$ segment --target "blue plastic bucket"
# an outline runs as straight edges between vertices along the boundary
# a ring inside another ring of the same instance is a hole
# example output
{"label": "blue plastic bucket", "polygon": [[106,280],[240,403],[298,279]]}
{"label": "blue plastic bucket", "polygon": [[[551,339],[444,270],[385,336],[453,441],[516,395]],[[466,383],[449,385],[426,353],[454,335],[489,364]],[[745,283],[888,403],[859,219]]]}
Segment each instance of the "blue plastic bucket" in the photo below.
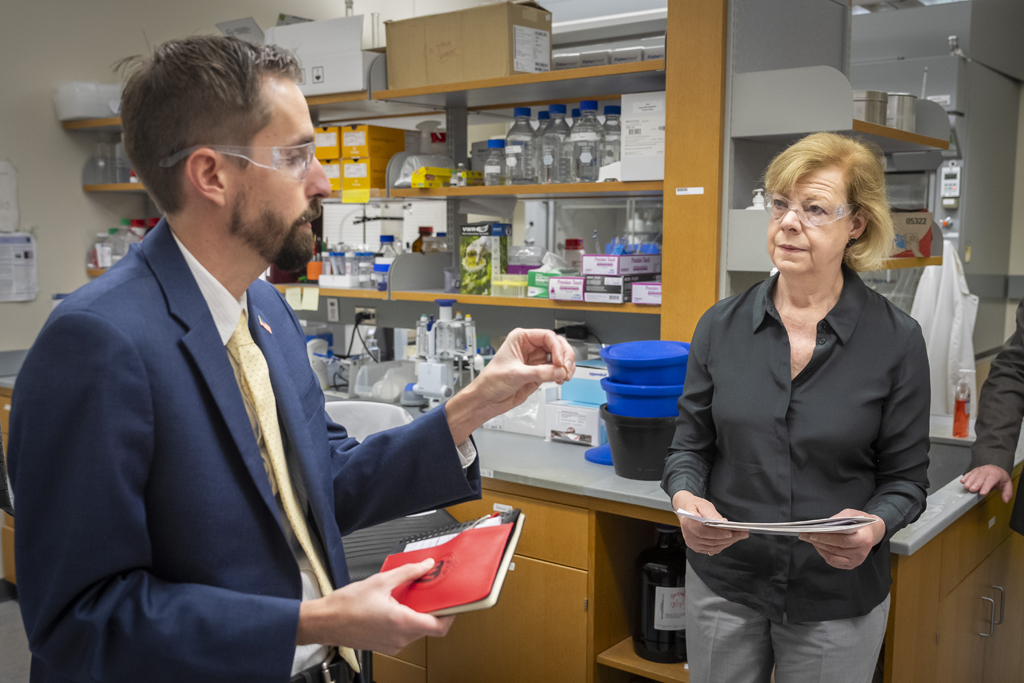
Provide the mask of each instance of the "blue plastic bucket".
{"label": "blue plastic bucket", "polygon": [[683,384],[657,386],[624,384],[612,381],[609,377],[601,380],[601,384],[607,395],[607,411],[613,414],[628,417],[660,418],[678,416],[677,403],[683,392]]}
{"label": "blue plastic bucket", "polygon": [[648,340],[615,344],[601,349],[600,355],[607,365],[610,379],[621,384],[651,386],[675,386],[684,384],[690,343],[673,341]]}

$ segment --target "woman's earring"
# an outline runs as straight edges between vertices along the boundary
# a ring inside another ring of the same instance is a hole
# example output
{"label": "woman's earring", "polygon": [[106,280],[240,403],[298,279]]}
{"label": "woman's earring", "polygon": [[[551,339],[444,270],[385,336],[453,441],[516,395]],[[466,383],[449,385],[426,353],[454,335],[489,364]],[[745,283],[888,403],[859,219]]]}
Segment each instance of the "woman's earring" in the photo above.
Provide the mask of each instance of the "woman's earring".
{"label": "woman's earring", "polygon": [[846,246],[848,248],[852,246],[857,242],[857,238],[850,238]]}

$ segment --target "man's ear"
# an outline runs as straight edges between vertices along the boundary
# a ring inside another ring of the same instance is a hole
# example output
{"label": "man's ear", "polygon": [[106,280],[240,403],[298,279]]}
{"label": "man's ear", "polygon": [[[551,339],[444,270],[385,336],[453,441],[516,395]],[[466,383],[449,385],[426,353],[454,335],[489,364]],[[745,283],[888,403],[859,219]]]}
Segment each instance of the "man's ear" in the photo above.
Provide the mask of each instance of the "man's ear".
{"label": "man's ear", "polygon": [[225,206],[227,202],[226,198],[228,181],[224,159],[209,149],[201,148],[188,157],[185,161],[185,171],[184,182],[191,187],[193,191],[198,193],[219,206]]}

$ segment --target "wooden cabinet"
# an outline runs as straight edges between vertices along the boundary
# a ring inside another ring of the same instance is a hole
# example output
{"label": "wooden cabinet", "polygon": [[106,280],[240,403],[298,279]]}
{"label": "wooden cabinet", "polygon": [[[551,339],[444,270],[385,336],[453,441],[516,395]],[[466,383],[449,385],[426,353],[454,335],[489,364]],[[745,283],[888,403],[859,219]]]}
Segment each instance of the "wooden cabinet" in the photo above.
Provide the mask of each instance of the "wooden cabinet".
{"label": "wooden cabinet", "polygon": [[985,563],[988,567],[989,593],[995,602],[997,624],[991,637],[985,639],[984,650],[983,683],[1024,683],[1024,658],[1021,651],[1024,646],[1024,536],[1013,533],[999,547]]}
{"label": "wooden cabinet", "polygon": [[992,620],[999,608],[998,599],[992,597],[989,562],[983,562],[962,581],[939,604],[939,623],[938,654],[935,681],[942,683],[982,683],[985,658],[985,633],[990,639],[994,630]]}

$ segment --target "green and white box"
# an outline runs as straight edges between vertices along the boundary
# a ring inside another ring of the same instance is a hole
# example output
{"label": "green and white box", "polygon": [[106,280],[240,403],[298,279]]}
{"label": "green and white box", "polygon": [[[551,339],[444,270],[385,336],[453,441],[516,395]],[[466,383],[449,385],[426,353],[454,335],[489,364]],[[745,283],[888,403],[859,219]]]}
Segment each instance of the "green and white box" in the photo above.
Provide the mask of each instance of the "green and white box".
{"label": "green and white box", "polygon": [[460,294],[490,295],[492,291],[492,281],[495,277],[506,273],[508,265],[508,248],[512,230],[511,224],[491,222],[483,222],[462,225],[460,237],[460,271],[461,279]]}

